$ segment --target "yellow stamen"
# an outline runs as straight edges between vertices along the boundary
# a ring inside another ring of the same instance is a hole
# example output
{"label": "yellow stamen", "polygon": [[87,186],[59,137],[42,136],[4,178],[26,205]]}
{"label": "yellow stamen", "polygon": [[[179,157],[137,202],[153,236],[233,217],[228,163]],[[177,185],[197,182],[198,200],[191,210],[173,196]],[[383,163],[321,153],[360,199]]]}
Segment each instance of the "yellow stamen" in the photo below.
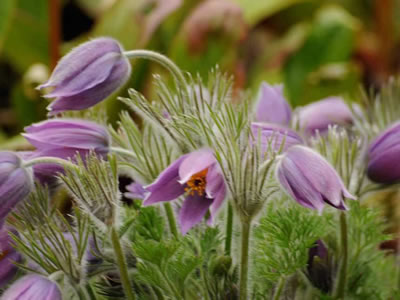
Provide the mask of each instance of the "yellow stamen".
{"label": "yellow stamen", "polygon": [[186,182],[187,187],[184,189],[189,195],[194,196],[197,191],[198,196],[203,196],[205,192],[206,184],[206,176],[208,172],[208,168],[203,170],[191,176],[187,183]]}

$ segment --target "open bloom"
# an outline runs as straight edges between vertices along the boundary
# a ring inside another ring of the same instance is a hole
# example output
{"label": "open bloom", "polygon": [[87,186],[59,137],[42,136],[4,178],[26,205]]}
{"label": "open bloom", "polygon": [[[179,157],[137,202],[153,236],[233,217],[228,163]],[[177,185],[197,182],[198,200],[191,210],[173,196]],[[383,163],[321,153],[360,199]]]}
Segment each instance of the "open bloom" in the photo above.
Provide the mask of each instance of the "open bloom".
{"label": "open bloom", "polygon": [[1,300],[28,300],[32,299],[53,300],[61,300],[62,298],[61,292],[56,283],[40,275],[33,274],[31,275],[27,275],[23,277],[18,280],[7,289],[2,296]]}
{"label": "open bloom", "polygon": [[26,198],[33,188],[33,177],[31,168],[24,168],[22,165],[22,160],[16,153],[10,152],[0,152],[0,225],[2,224],[5,218],[17,204],[25,198]]}
{"label": "open bloom", "polygon": [[0,288],[5,286],[12,279],[16,273],[18,268],[13,262],[20,262],[21,256],[11,245],[12,240],[9,234],[10,229],[14,234],[18,233],[16,231],[6,226],[2,226],[0,229]]}
{"label": "open bloom", "polygon": [[287,150],[283,157],[278,164],[277,169],[277,177],[284,190],[294,199],[300,204],[306,207],[317,210],[321,213],[326,203],[338,209],[345,210],[347,208],[344,202],[344,197],[355,199],[346,189],[340,177],[336,171],[324,158],[314,151],[306,147],[297,145]]}
{"label": "open bloom", "polygon": [[300,128],[304,132],[309,135],[314,135],[317,131],[322,133],[328,129],[330,125],[335,125],[335,124],[343,126],[350,125],[353,123],[353,116],[352,112],[346,103],[341,98],[337,97],[331,97],[309,104],[303,107],[299,111],[298,116],[298,120]]}
{"label": "open bloom", "polygon": [[303,144],[302,138],[294,131],[288,128],[283,127],[278,125],[266,123],[260,123],[252,122],[251,127],[252,133],[256,143],[260,141],[261,150],[264,154],[267,151],[272,151],[277,152],[281,149],[283,153],[292,146],[299,144]]}
{"label": "open bloom", "polygon": [[182,233],[185,234],[195,225],[200,222],[210,208],[210,221],[212,221],[219,207],[221,206],[226,195],[226,189],[223,177],[217,162],[212,151],[208,149],[202,149],[182,156],[174,162],[161,173],[154,183],[146,187],[148,193],[143,203],[145,206],[160,202],[170,201],[175,199],[182,195],[185,195],[185,199],[179,213],[179,223]]}
{"label": "open bloom", "polygon": [[41,89],[49,87],[53,87],[52,91],[44,96],[47,98],[57,98],[49,106],[50,114],[56,114],[63,111],[70,110],[81,110],[92,106],[105,99],[116,91],[126,83],[131,73],[131,66],[127,57],[123,54],[123,50],[121,46],[116,40],[109,38],[97,38],[81,45],[75,48],[68,54],[60,60],[50,78],[47,82],[38,88]]}
{"label": "open bloom", "polygon": [[289,125],[291,118],[291,109],[289,104],[285,98],[283,94],[283,85],[276,85],[272,86],[265,82],[263,82],[260,88],[257,102],[256,107],[256,120],[259,122],[263,122],[279,124],[285,126]]}
{"label": "open bloom", "polygon": [[400,152],[400,122],[396,122],[379,135],[370,145],[368,151],[368,159],[367,176],[373,181],[380,183],[393,183],[400,180],[400,166],[399,162]]}

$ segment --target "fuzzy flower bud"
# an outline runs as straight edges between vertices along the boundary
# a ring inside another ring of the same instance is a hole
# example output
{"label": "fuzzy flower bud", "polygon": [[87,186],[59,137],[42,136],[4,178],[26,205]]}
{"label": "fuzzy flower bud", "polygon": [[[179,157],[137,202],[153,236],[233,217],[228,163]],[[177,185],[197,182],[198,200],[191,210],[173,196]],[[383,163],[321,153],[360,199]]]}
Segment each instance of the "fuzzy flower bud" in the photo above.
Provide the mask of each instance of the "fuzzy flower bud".
{"label": "fuzzy flower bud", "polygon": [[309,104],[305,106],[300,109],[298,115],[298,119],[299,125],[301,130],[308,135],[314,135],[317,131],[321,133],[325,132],[329,127],[330,125],[334,125],[347,126],[353,124],[353,116],[352,112],[346,103],[341,98],[337,97],[330,97],[319,101]]}
{"label": "fuzzy flower bud", "polygon": [[276,85],[272,86],[265,82],[263,82],[260,88],[257,102],[256,107],[256,120],[259,122],[264,122],[278,124],[288,126],[292,115],[290,106],[283,94],[283,85]]}
{"label": "fuzzy flower bud", "polygon": [[16,153],[10,152],[0,152],[0,224],[1,225],[8,214],[19,202],[26,198],[33,188],[33,177],[31,168],[22,168],[22,160]]}
{"label": "fuzzy flower bud", "polygon": [[277,167],[277,177],[283,189],[294,199],[300,204],[306,207],[317,210],[321,213],[326,203],[338,209],[346,210],[347,208],[344,202],[344,197],[355,199],[347,190],[337,172],[324,158],[314,151],[306,147],[297,145],[290,148],[284,155]]}
{"label": "fuzzy flower bud", "polygon": [[45,95],[46,98],[57,98],[49,105],[48,109],[52,115],[68,110],[82,110],[90,107],[105,99],[116,91],[126,83],[130,76],[131,70],[131,66],[126,56],[124,56],[122,47],[116,40],[109,38],[98,38],[85,43],[75,48],[68,54],[60,60],[48,81],[37,88],[41,89],[50,87],[54,88],[51,92]]}
{"label": "fuzzy flower bud", "polygon": [[367,176],[373,181],[380,183],[393,183],[400,180],[400,169],[397,163],[400,153],[400,122],[396,122],[379,135],[370,145],[368,151],[368,159]]}
{"label": "fuzzy flower bud", "polygon": [[21,260],[21,255],[11,246],[12,240],[9,234],[10,229],[14,234],[18,233],[14,230],[6,226],[2,226],[0,230],[0,288],[5,286],[12,279],[16,273],[18,268],[13,262],[17,262]]}
{"label": "fuzzy flower bud", "polygon": [[10,286],[3,294],[1,300],[24,300],[37,299],[60,300],[62,299],[62,295],[60,290],[56,283],[42,276],[34,274],[30,274],[23,277]]}

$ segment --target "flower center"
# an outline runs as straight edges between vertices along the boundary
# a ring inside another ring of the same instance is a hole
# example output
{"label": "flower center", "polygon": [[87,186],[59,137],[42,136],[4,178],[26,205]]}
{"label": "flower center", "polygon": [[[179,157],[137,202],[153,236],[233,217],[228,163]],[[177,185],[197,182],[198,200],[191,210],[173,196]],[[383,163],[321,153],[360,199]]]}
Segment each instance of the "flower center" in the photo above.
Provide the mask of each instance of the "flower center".
{"label": "flower center", "polygon": [[206,176],[208,172],[208,168],[205,169],[191,176],[187,183],[185,184],[187,185],[184,190],[190,195],[195,195],[196,191],[199,196],[203,196],[205,192],[206,184]]}

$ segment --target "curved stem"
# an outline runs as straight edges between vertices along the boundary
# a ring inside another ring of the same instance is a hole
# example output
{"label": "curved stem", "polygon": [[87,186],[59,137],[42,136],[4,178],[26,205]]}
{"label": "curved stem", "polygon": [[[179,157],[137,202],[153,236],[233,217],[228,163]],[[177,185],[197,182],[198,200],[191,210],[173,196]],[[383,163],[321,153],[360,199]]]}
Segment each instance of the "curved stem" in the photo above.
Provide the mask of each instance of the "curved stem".
{"label": "curved stem", "polygon": [[341,245],[342,249],[341,254],[342,258],[338,273],[336,288],[334,296],[335,299],[344,299],[345,295],[347,276],[348,253],[348,242],[347,225],[346,216],[344,212],[340,212],[340,233]]}
{"label": "curved stem", "polygon": [[111,227],[111,239],[117,264],[119,269],[120,276],[122,285],[125,293],[126,299],[130,300],[134,300],[136,299],[135,295],[132,290],[128,272],[126,261],[121,245],[119,237],[115,227]]}
{"label": "curved stem", "polygon": [[249,256],[249,252],[250,232],[251,226],[250,221],[246,220],[248,221],[242,221],[242,226],[241,247],[241,251],[240,274],[240,288],[239,292],[240,296],[239,299],[242,300],[247,300],[248,286],[248,274]]}
{"label": "curved stem", "polygon": [[69,161],[60,158],[52,157],[39,157],[37,158],[31,159],[23,162],[22,167],[26,168],[29,167],[33,166],[37,164],[49,163],[52,164],[57,164],[66,167],[75,168],[78,166]]}
{"label": "curved stem", "polygon": [[125,51],[124,54],[128,59],[139,58],[148,59],[154,61],[158,63],[170,71],[177,80],[181,83],[183,87],[187,87],[187,82],[182,72],[178,66],[172,61],[167,57],[161,54],[154,51],[148,50],[144,50],[141,49],[137,50]]}
{"label": "curved stem", "polygon": [[284,286],[286,281],[284,277],[281,277],[278,282],[273,298],[273,300],[279,300]]}
{"label": "curved stem", "polygon": [[229,203],[228,202],[227,213],[226,229],[225,246],[225,254],[229,256],[231,253],[232,236],[233,228],[233,212],[232,205]]}
{"label": "curved stem", "polygon": [[135,158],[137,158],[137,156],[131,151],[118,147],[111,147],[111,151],[116,153],[119,154],[129,156]]}
{"label": "curved stem", "polygon": [[178,232],[174,214],[172,207],[170,203],[164,203],[164,207],[167,217],[171,233],[177,239],[179,238],[179,234]]}

